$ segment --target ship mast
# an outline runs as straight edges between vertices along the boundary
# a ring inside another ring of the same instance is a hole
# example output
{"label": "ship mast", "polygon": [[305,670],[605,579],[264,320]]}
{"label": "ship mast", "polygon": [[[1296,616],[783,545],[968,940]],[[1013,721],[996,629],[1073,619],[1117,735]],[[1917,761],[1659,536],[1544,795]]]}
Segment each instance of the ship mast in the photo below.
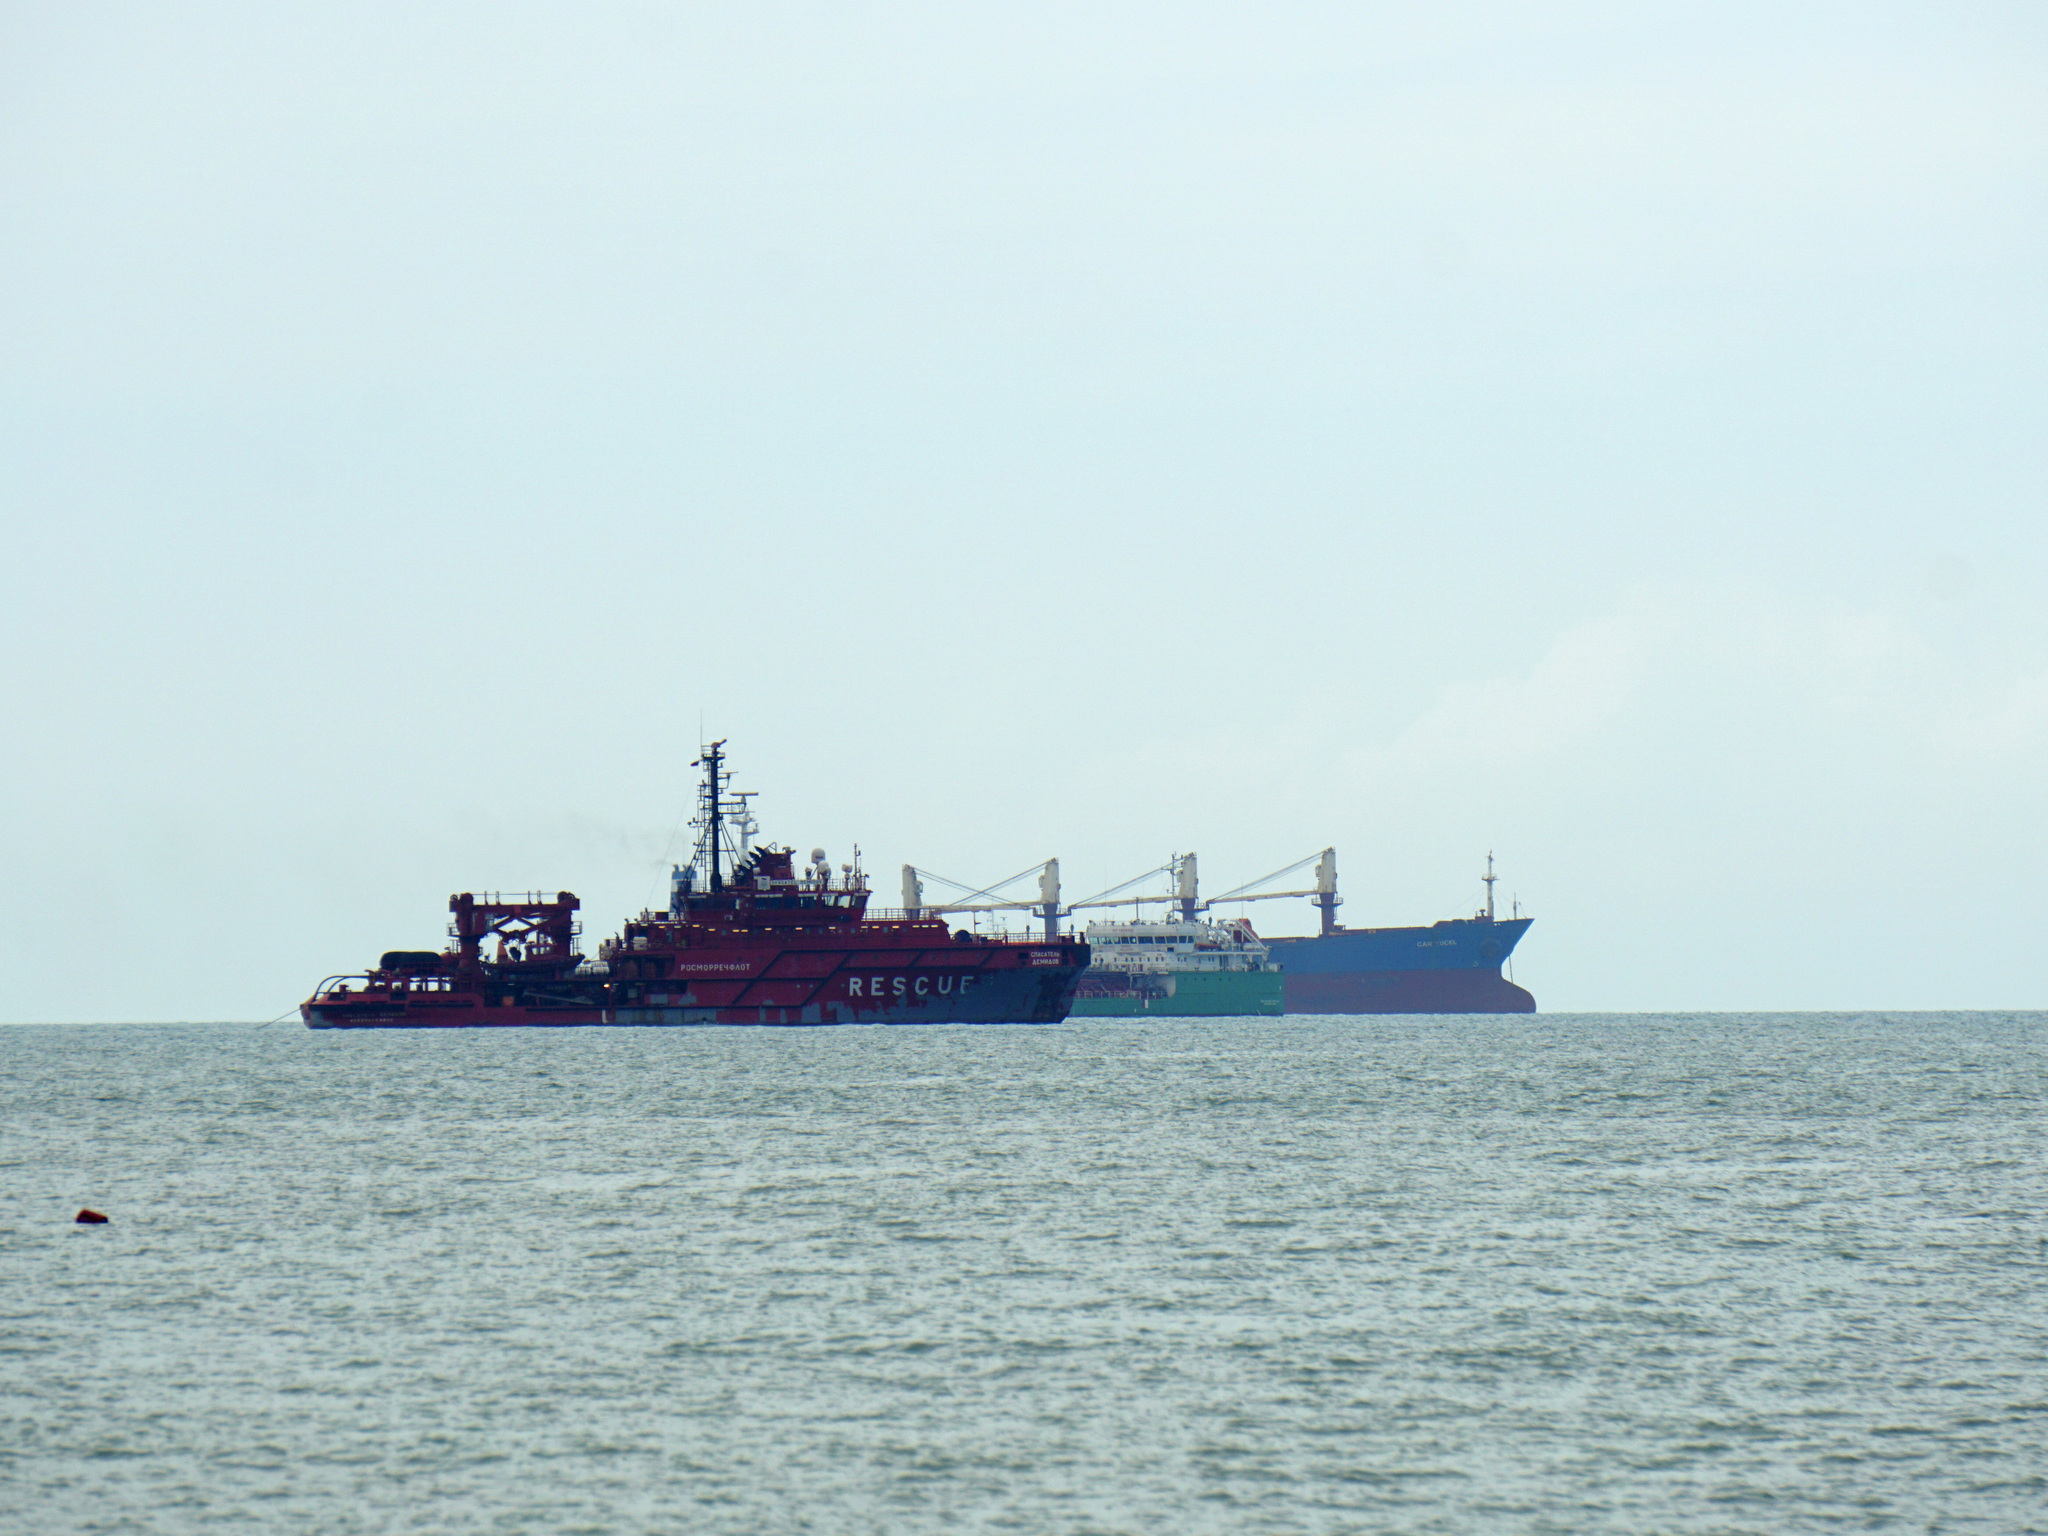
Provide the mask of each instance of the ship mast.
{"label": "ship mast", "polygon": [[702,766],[706,769],[702,793],[709,854],[709,889],[713,894],[722,891],[723,883],[720,865],[720,856],[722,836],[720,798],[723,738],[702,749],[700,757],[691,766]]}
{"label": "ship mast", "polygon": [[1485,917],[1490,924],[1495,918],[1494,886],[1497,878],[1494,872],[1494,855],[1490,850],[1487,856],[1487,872],[1483,878],[1487,891]]}

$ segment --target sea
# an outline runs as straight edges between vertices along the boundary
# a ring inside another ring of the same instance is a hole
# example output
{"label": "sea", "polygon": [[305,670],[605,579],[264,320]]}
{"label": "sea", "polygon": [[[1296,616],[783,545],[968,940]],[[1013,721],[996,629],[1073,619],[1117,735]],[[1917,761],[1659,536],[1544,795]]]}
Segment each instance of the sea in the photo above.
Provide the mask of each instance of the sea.
{"label": "sea", "polygon": [[1143,1533],[2048,1532],[2048,1014],[1952,1013],[1085,1020],[1040,1027],[310,1032],[295,1024],[0,1028],[0,1530],[11,1532]]}

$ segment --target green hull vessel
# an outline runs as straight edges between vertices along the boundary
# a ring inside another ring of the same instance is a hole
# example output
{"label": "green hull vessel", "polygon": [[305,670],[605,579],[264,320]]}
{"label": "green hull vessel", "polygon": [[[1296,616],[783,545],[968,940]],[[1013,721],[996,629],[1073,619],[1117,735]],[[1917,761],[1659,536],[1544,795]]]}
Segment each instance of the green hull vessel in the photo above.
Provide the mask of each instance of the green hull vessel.
{"label": "green hull vessel", "polygon": [[1213,922],[1200,915],[1194,854],[1179,855],[1161,872],[1173,875],[1178,894],[1170,898],[1121,896],[1130,883],[1080,905],[1098,907],[1130,901],[1136,909],[1149,901],[1170,900],[1181,908],[1178,918],[1146,922],[1134,914],[1130,921],[1090,921],[1086,933],[1092,963],[1081,975],[1069,1016],[1094,1017],[1213,1017],[1280,1016],[1285,1010],[1283,973],[1269,959],[1269,948],[1244,918]]}
{"label": "green hull vessel", "polygon": [[1280,1015],[1283,1011],[1283,976],[1278,970],[1135,973],[1093,970],[1084,973],[1069,1016],[1137,1016],[1166,1017]]}

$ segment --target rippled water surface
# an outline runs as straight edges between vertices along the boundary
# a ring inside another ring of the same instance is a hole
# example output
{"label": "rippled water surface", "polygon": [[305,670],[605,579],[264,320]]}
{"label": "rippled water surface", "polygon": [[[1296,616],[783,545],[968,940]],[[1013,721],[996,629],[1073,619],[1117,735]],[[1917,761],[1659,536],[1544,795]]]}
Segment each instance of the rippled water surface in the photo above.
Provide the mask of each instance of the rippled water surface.
{"label": "rippled water surface", "polygon": [[[9,1531],[1342,1532],[2048,1531],[2048,1015],[1977,1015],[1264,1019],[1029,1028],[311,1033],[292,1027],[0,1029],[0,1525]],[[72,1225],[81,1204],[109,1213],[105,1228]]]}

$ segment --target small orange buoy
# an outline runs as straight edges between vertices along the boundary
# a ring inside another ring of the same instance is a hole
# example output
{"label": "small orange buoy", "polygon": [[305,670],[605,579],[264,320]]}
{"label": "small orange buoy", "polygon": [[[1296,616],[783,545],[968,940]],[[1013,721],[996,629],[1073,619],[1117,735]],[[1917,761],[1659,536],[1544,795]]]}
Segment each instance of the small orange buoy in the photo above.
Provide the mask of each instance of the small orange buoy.
{"label": "small orange buoy", "polygon": [[89,1208],[85,1208],[80,1210],[75,1219],[76,1223],[83,1224],[106,1224],[109,1218],[103,1214]]}

